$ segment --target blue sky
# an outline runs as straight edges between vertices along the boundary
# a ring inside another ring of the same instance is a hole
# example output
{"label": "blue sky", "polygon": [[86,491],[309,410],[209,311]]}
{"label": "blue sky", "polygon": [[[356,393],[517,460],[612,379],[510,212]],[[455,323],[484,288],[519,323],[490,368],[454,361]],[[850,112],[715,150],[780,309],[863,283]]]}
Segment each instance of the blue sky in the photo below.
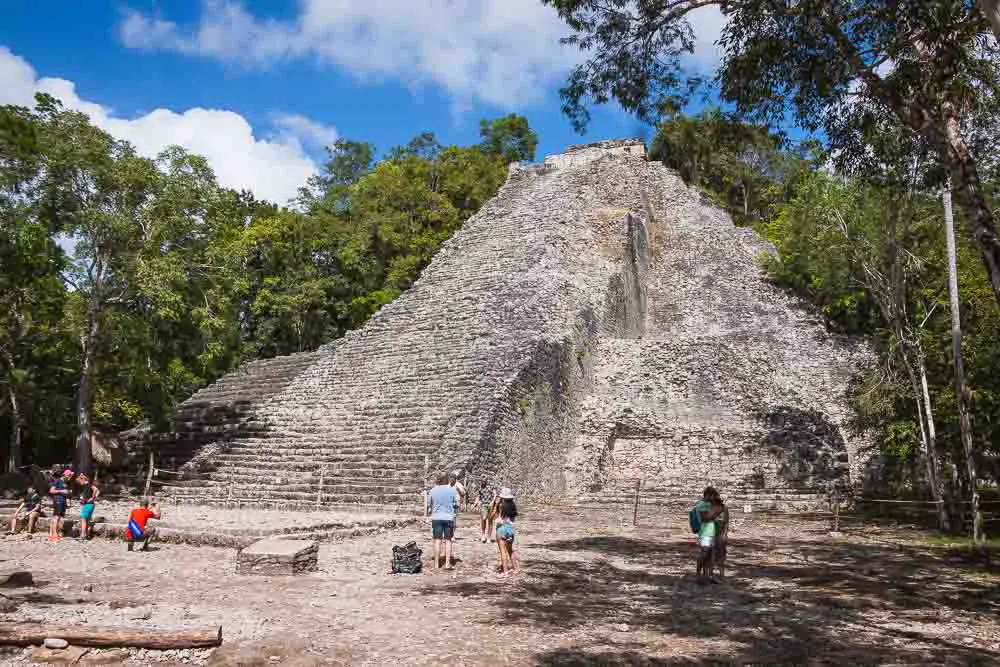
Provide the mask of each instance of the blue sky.
{"label": "blue sky", "polygon": [[[172,142],[207,156],[224,186],[249,188],[259,196],[284,202],[323,159],[323,145],[339,136],[370,141],[383,151],[424,131],[433,131],[443,143],[469,144],[478,140],[478,120],[515,111],[525,115],[541,137],[538,157],[561,151],[567,144],[637,135],[641,124],[613,107],[595,109],[587,136],[576,135],[560,112],[557,88],[579,54],[557,44],[566,29],[539,0],[296,0],[292,1],[176,0],[66,0],[54,3],[7,3],[0,26],[0,103],[29,104],[35,91],[46,91],[90,115],[95,123],[151,156]],[[712,44],[722,23],[718,13],[704,12],[693,20],[699,43],[694,62],[709,67],[716,57]]]}

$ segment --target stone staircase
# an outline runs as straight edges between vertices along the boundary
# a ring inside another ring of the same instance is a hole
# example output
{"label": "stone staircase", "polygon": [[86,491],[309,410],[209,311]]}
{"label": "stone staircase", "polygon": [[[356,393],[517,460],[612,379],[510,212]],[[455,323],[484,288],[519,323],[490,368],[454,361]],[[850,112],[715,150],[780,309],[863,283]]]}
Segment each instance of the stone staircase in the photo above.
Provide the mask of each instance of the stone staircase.
{"label": "stone staircase", "polygon": [[260,426],[254,423],[255,408],[263,401],[279,392],[318,358],[319,352],[308,352],[250,362],[197,392],[179,405],[171,421],[171,429],[165,433],[154,433],[139,431],[122,434],[128,443],[133,465],[145,465],[150,451],[154,451],[156,467],[168,470],[179,470],[189,463],[204,445],[252,435]]}

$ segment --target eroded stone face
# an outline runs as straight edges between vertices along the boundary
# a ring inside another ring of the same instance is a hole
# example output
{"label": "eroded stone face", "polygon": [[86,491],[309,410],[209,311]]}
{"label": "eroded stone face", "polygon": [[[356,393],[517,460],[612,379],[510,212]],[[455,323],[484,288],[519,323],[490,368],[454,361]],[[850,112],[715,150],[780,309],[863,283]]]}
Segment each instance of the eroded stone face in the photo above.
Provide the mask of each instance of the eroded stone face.
{"label": "eroded stone face", "polygon": [[710,482],[739,492],[793,491],[811,494],[847,484],[859,463],[856,440],[844,432],[846,384],[865,355],[853,342],[830,337],[817,320],[764,280],[753,255],[766,247],[751,231],[736,229],[726,215],[706,203],[663,165],[646,162],[642,142],[626,141],[575,147],[539,166],[513,168],[503,190],[445,244],[414,286],[362,328],[314,353],[262,362],[203,391],[182,407],[187,436],[171,440],[176,451],[188,452],[189,486],[169,489],[175,497],[218,502],[419,504],[426,485],[438,471],[464,470],[473,488],[481,475],[524,494],[613,495],[636,480],[680,497]]}

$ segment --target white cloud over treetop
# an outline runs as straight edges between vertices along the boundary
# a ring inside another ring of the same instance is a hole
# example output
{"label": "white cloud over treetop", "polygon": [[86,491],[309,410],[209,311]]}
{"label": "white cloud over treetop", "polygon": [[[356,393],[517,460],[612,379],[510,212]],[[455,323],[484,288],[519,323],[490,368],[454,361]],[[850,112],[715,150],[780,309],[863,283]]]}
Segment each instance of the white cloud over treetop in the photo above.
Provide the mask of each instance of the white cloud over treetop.
{"label": "white cloud over treetop", "polygon": [[180,113],[165,109],[157,109],[147,114],[133,118],[121,117],[105,106],[79,98],[73,82],[58,78],[38,78],[31,64],[0,45],[0,103],[33,107],[35,92],[47,93],[58,99],[68,108],[86,113],[94,124],[118,138],[131,142],[141,154],[153,157],[169,145],[179,145],[206,158],[223,186],[250,190],[259,198],[282,203],[295,196],[297,189],[318,169],[303,147],[316,147],[337,134],[334,129],[294,114],[276,114],[273,121],[280,131],[271,139],[257,138],[249,122],[240,114],[226,110],[193,108]]}
{"label": "white cloud over treetop", "polygon": [[[118,30],[123,43],[131,48],[172,51],[215,58],[254,67],[297,58],[316,58],[320,63],[336,65],[360,78],[391,77],[407,85],[436,84],[449,93],[460,107],[476,100],[511,109],[540,101],[560,85],[568,69],[582,57],[577,48],[559,45],[558,41],[570,32],[551,7],[543,6],[539,0],[300,0],[298,14],[292,21],[255,17],[236,0],[204,0],[198,25],[182,26],[166,18],[128,10]],[[717,59],[714,46],[724,19],[716,9],[694,15],[697,49],[694,57],[700,66]]]}
{"label": "white cloud over treetop", "polygon": [[281,21],[259,18],[232,0],[206,0],[197,26],[181,26],[166,19],[128,10],[118,32],[126,46],[148,49],[163,49],[211,57],[252,66],[263,66],[286,59],[309,57],[344,68],[358,77],[393,77],[408,85],[437,84],[462,103],[474,100],[509,108],[541,100],[578,56],[574,49],[560,46],[557,40],[568,32],[553,10],[534,0],[302,0],[295,20]]}

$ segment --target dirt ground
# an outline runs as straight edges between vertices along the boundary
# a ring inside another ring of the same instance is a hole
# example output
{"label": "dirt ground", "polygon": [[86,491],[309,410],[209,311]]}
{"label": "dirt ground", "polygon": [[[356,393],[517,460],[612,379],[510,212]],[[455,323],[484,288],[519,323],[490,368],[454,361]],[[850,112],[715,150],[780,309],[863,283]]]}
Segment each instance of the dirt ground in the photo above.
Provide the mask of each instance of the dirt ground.
{"label": "dirt ground", "polygon": [[[454,571],[395,576],[388,573],[392,545],[418,540],[430,565],[430,529],[423,524],[320,547],[320,572],[292,577],[235,575],[236,550],[164,544],[147,553],[126,553],[123,544],[107,540],[47,542],[42,538],[9,538],[0,544],[0,568],[22,567],[32,570],[38,588],[0,591],[24,599],[6,603],[0,622],[178,627],[223,626],[224,646],[217,650],[174,652],[93,652],[84,658],[112,664],[309,665],[576,665],[813,664],[1000,664],[1000,567],[971,561],[962,552],[931,545],[919,533],[868,526],[847,527],[841,537],[830,537],[827,522],[740,514],[733,519],[728,581],[700,586],[693,578],[694,543],[682,511],[647,509],[633,528],[630,511],[525,507],[518,523],[522,571],[507,579],[495,575],[496,547],[476,540],[477,517],[462,516],[455,548],[461,560]],[[0,653],[0,664],[24,664],[28,660],[22,648]]]}

